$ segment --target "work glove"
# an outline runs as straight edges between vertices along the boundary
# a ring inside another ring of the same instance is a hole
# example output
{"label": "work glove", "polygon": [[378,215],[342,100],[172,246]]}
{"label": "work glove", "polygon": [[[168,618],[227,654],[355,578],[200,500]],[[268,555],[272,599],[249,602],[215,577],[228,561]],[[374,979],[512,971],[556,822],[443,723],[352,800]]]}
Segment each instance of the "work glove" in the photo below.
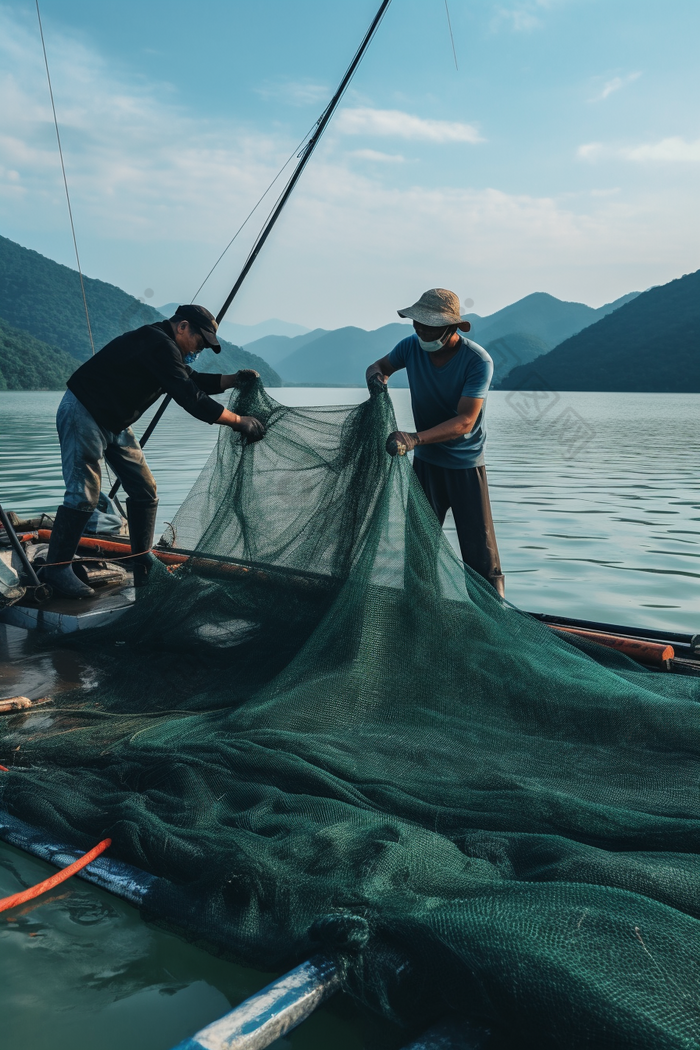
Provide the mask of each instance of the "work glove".
{"label": "work glove", "polygon": [[240,421],[236,428],[249,442],[257,442],[265,436],[266,430],[265,426],[260,420],[253,416],[241,416]]}
{"label": "work glove", "polygon": [[386,450],[391,456],[404,455],[416,447],[420,442],[419,438],[417,433],[401,432],[394,432],[388,436],[386,444]]}
{"label": "work glove", "polygon": [[236,380],[236,386],[239,387],[251,382],[257,378],[259,378],[259,373],[253,369],[242,369],[237,372],[234,377]]}
{"label": "work glove", "polygon": [[366,376],[366,381],[368,389],[371,395],[383,392],[387,389],[387,384],[385,383],[383,374],[377,371]]}

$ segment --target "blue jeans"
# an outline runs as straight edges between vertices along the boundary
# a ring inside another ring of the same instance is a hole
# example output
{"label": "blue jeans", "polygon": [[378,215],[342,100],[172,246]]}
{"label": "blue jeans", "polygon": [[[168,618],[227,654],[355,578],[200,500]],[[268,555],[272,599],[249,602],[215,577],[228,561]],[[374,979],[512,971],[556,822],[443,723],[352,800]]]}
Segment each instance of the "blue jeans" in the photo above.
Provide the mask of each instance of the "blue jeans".
{"label": "blue jeans", "polygon": [[[97,510],[101,494],[101,462],[105,459],[119,479],[128,497],[136,501],[148,502],[156,500],[156,484],[131,427],[115,434],[101,427],[71,391],[67,391],[58,407],[56,423],[61,448],[62,470],[66,488],[64,506],[85,512]],[[107,498],[102,494],[103,501]]]}

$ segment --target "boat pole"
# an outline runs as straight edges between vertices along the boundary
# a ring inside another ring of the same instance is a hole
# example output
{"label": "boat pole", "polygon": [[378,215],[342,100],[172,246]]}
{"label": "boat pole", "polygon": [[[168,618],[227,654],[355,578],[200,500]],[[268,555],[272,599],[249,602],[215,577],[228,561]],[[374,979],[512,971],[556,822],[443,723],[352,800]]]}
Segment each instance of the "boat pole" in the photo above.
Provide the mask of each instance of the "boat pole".
{"label": "boat pole", "polygon": [[[344,964],[341,957],[332,953],[319,953],[270,984],[222,1017],[179,1044],[174,1050],[261,1050],[298,1026],[340,988]],[[77,877],[89,882],[137,907],[143,906],[150,892],[167,881],[130,865],[102,854],[76,873]],[[0,809],[0,840],[59,867],[74,864],[82,853],[66,844],[53,839],[43,831]],[[404,1050],[485,1050],[490,1032],[460,1019],[440,1021]],[[0,771],[9,773],[5,766]]]}
{"label": "boat pole", "polygon": [[12,546],[19,559],[24,571],[30,582],[34,600],[38,603],[48,602],[52,595],[52,591],[50,587],[40,581],[19,540],[12,524],[7,514],[0,504],[0,520],[6,532]]}
{"label": "boat pole", "polygon": [[[329,953],[319,953],[270,984],[225,1015],[179,1045],[178,1050],[260,1050],[296,1027],[340,987],[343,964],[339,957]],[[166,881],[121,861],[101,855],[76,873],[77,877],[86,880],[137,907],[144,905],[149,892]],[[0,809],[0,839],[58,867],[75,863],[82,853],[65,844],[51,839],[47,834]],[[1,766],[2,773],[10,771]]]}
{"label": "boat pole", "polygon": [[[123,862],[101,855],[86,867],[76,873],[77,877],[90,882],[137,907],[142,905],[150,889],[162,880]],[[0,810],[0,839],[55,866],[62,868],[73,863],[82,856],[82,852],[64,843],[54,840],[47,834],[5,811]],[[11,772],[5,766],[3,772]]]}
{"label": "boat pole", "polygon": [[232,1011],[180,1043],[174,1050],[261,1050],[285,1035],[309,1017],[311,1013],[340,987],[342,964],[334,955],[320,954],[303,963],[246,1000]]}
{"label": "boat pole", "polygon": [[[235,283],[216,317],[217,325],[222,321],[236,296],[278,219],[344,94],[386,12],[391,0],[383,0],[357,51],[331,100],[318,121],[311,137],[299,156],[299,162],[270,216],[257,238]],[[166,395],[140,440],[140,444],[142,448],[146,445],[172,399],[172,395]],[[110,500],[114,498],[122,483],[117,479],[109,493]]]}

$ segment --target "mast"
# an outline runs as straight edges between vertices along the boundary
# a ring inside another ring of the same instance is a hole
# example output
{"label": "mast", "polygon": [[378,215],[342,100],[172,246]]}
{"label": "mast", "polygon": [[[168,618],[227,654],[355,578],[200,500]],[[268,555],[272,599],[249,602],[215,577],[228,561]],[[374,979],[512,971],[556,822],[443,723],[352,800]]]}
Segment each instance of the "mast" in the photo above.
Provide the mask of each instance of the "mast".
{"label": "mast", "polygon": [[[289,181],[270,216],[257,238],[235,283],[216,317],[217,325],[224,318],[231,304],[238,293],[295,187],[343,96],[382,20],[391,0],[383,0],[357,51],[331,100],[319,120],[309,141],[300,154],[299,161]],[[146,444],[171,400],[171,395],[166,395],[140,440],[141,448]],[[110,492],[110,498],[114,498],[121,484],[117,479]]]}
{"label": "mast", "polygon": [[216,317],[217,324],[223,319],[280,215],[323,134],[366,51],[391,1],[384,0],[379,9],[331,101],[317,123],[315,131],[300,156],[300,160],[276,206],[253,246],[243,267],[232,289]]}

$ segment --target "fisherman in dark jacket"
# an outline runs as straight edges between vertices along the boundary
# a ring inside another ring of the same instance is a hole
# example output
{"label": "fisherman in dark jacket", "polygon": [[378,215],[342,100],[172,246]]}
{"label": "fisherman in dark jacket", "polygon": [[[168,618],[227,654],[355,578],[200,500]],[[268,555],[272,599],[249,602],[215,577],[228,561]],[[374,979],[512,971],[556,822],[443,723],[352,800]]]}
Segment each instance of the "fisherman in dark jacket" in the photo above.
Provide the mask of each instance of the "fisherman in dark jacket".
{"label": "fisherman in dark jacket", "polygon": [[126,505],[135,585],[145,584],[150,564],[157,508],[156,484],[131,426],[165,392],[194,417],[210,424],[216,423],[241,432],[251,442],[264,437],[265,427],[256,417],[236,415],[209,396],[243,384],[258,375],[251,369],[231,375],[198,373],[189,366],[206,345],[219,354],[216,319],[203,306],[181,305],[170,320],[148,325],[115,338],[73,373],[56,415],[66,492],[62,506],[58,507],[42,579],[58,593],[71,598],[89,597],[95,592],[74,574],[71,563],[84,530],[100,496],[102,459],[106,459],[127,493]]}

